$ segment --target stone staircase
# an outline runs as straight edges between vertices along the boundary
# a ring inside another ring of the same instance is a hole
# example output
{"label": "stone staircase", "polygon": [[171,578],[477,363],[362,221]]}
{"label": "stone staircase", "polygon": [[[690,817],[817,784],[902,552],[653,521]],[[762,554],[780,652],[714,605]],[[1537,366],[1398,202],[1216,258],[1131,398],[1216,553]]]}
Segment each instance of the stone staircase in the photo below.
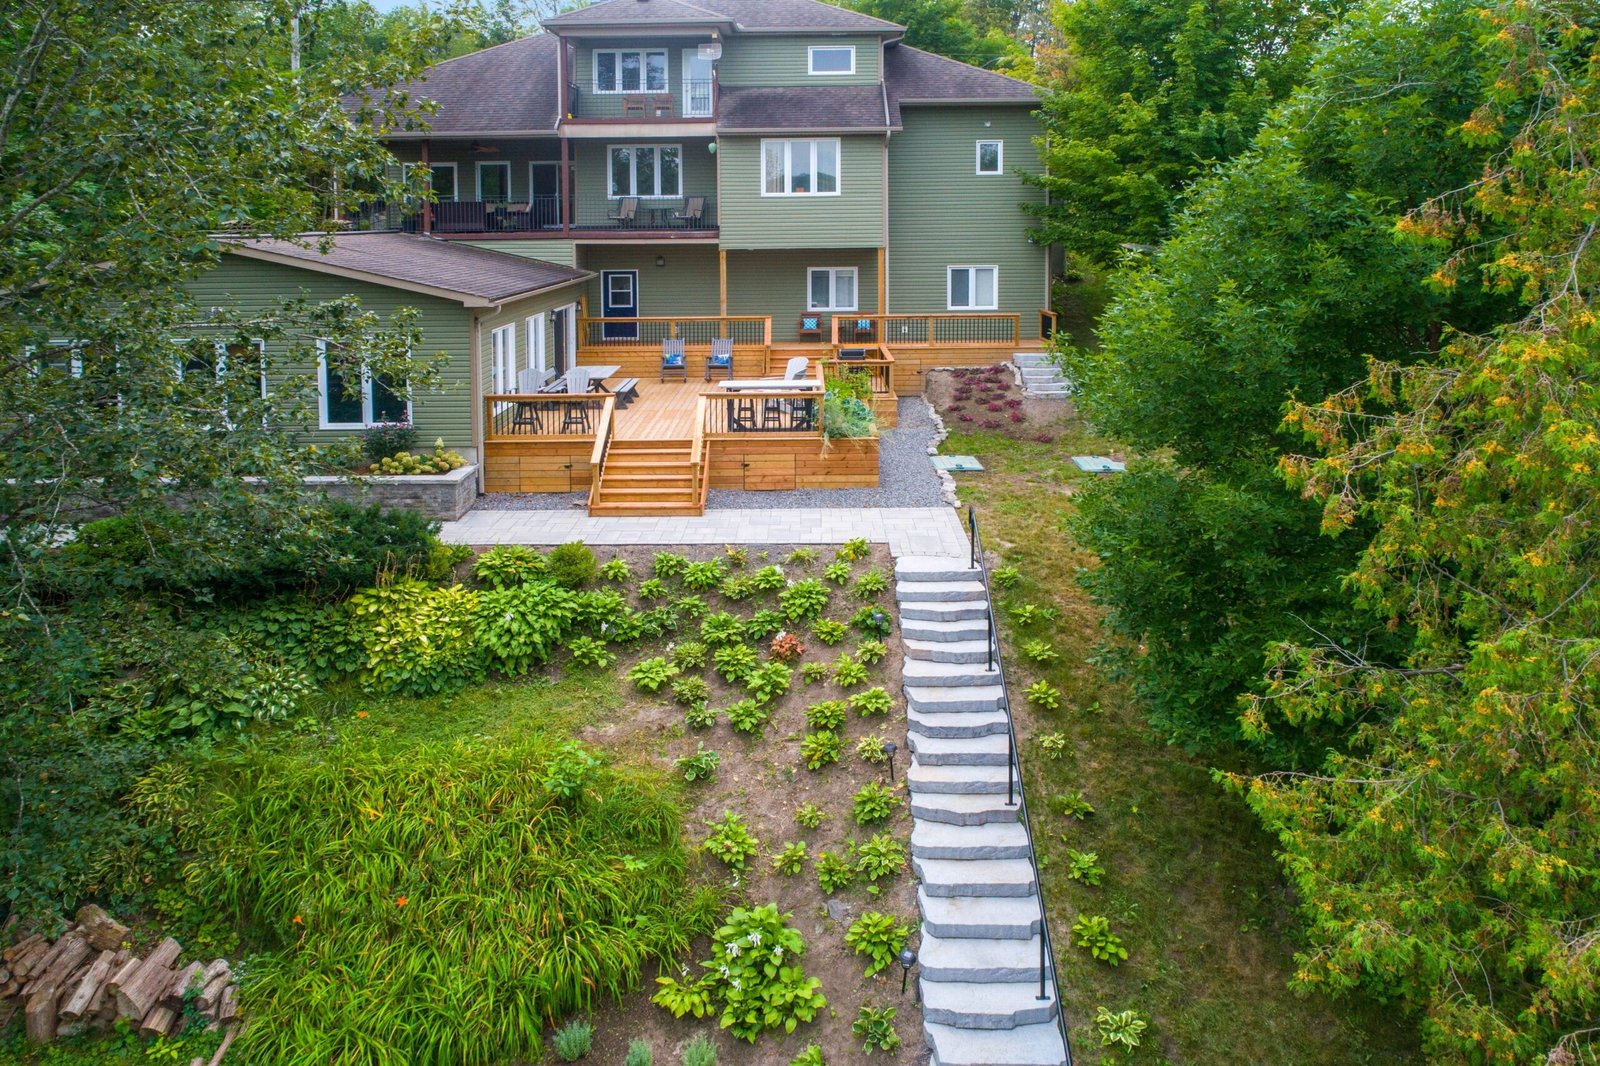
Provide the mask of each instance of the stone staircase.
{"label": "stone staircase", "polygon": [[912,849],[922,923],[919,983],[932,1066],[1071,1066],[1056,1019],[1058,1009],[1053,962],[1046,977],[1044,1000],[1039,998],[1043,916],[1031,859],[1031,843],[1016,804],[1008,804],[1008,707],[998,671],[989,670],[988,605],[981,576],[965,559],[904,556],[897,561],[896,593],[900,608],[911,761],[907,776],[913,818]]}
{"label": "stone staircase", "polygon": [[1050,355],[1043,353],[1020,353],[1014,353],[1013,362],[1020,373],[1025,392],[1028,396],[1066,398],[1072,394],[1072,387]]}

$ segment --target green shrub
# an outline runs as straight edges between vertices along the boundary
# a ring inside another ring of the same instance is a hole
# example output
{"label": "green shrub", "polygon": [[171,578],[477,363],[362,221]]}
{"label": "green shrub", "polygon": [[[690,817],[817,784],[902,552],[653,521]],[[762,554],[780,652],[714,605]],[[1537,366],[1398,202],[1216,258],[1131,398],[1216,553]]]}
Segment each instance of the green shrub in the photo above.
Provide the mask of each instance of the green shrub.
{"label": "green shrub", "polygon": [[[361,1047],[364,1062],[500,1062],[538,1058],[545,1019],[576,1013],[637,986],[646,967],[671,966],[693,939],[714,928],[716,891],[689,885],[679,812],[659,782],[598,768],[579,802],[556,805],[526,782],[570,775],[549,765],[569,758],[541,735],[417,741],[383,729],[320,734],[305,745],[239,748],[217,761],[215,782],[184,841],[207,860],[195,868],[194,893],[286,949],[253,956],[241,1008],[251,1019],[234,1046],[243,1062],[335,1062]],[[572,892],[586,901],[581,914],[562,904]]]}
{"label": "green shrub", "polygon": [[1115,966],[1129,957],[1119,937],[1110,931],[1109,921],[1106,917],[1081,914],[1073,922],[1072,930],[1077,946],[1088,949],[1093,958]]}
{"label": "green shrub", "polygon": [[856,755],[867,763],[878,766],[886,765],[889,761],[889,755],[884,749],[884,739],[876,734],[869,734],[859,739],[856,746]]}
{"label": "green shrub", "polygon": [[853,810],[856,823],[864,826],[877,823],[891,818],[903,802],[893,789],[879,782],[869,782],[853,796]]}
{"label": "green shrub", "polygon": [[585,1020],[575,1019],[556,1032],[552,1041],[556,1055],[562,1062],[573,1062],[588,1054],[591,1049],[593,1037],[593,1026]]}
{"label": "green shrub", "polygon": [[731,684],[744,684],[759,663],[757,652],[747,644],[737,643],[718,647],[713,654],[713,662],[716,672]]}
{"label": "green shrub", "polygon": [[670,977],[657,977],[660,988],[652,1000],[682,1017],[689,1012],[700,1018],[721,1011],[721,1025],[737,1037],[754,1043],[763,1032],[780,1028],[791,1034],[800,1023],[812,1021],[827,1002],[817,979],[805,976],[800,961],[806,951],[803,937],[787,923],[792,915],[781,915],[774,904],[748,909],[737,906],[715,936],[710,959],[700,964],[708,973],[688,987]]}
{"label": "green shrub", "polygon": [[866,571],[856,580],[853,591],[857,598],[863,600],[874,600],[889,588],[889,578],[882,569],[872,568]]}
{"label": "green shrub", "polygon": [[841,561],[852,562],[867,558],[870,554],[870,546],[866,538],[852,538],[844,543],[836,552],[836,558]]}
{"label": "green shrub", "polygon": [[815,1044],[810,1044],[791,1060],[788,1066],[826,1066],[821,1047]]}
{"label": "green shrub", "polygon": [[809,707],[805,713],[807,725],[812,729],[839,732],[843,730],[846,722],[847,704],[842,700],[823,700]]}
{"label": "green shrub", "polygon": [[706,645],[698,641],[686,641],[673,647],[670,654],[671,662],[682,671],[699,670],[704,668],[709,660],[709,651]]}
{"label": "green shrub", "polygon": [[765,639],[783,630],[787,622],[781,611],[768,609],[757,611],[744,625],[744,639],[754,642]]}
{"label": "green shrub", "polygon": [[853,694],[848,700],[850,707],[863,717],[872,717],[886,714],[894,704],[892,698],[884,688],[879,686]]}
{"label": "green shrub", "polygon": [[820,615],[826,607],[831,595],[826,586],[814,579],[807,579],[791,585],[780,594],[779,599],[785,618],[791,622],[799,622],[814,618]]}
{"label": "green shrub", "polygon": [[841,856],[829,851],[822,851],[816,859],[815,866],[820,889],[827,894],[832,894],[850,886],[856,881],[857,870],[852,846],[847,846],[846,854]]}
{"label": "green shrub", "polygon": [[709,591],[719,588],[726,576],[726,567],[721,559],[712,559],[704,561],[688,563],[682,574],[682,582],[685,587],[697,591]]}
{"label": "green shrub", "polygon": [[907,942],[913,928],[894,915],[868,911],[851,923],[846,934],[846,943],[859,955],[865,955],[868,959],[865,975],[869,977],[883,970],[895,961]]}
{"label": "green shrub", "polygon": [[1021,576],[1019,568],[1012,566],[1001,566],[994,569],[990,575],[991,582],[997,587],[1004,590],[1012,589],[1019,583]]}
{"label": "green shrub", "polygon": [[597,669],[607,668],[615,663],[617,656],[607,648],[604,642],[588,636],[578,636],[567,640],[566,646],[574,662],[586,668]]}
{"label": "green shrub", "polygon": [[758,591],[748,575],[741,576],[730,576],[724,580],[719,590],[724,597],[735,602],[742,601],[754,595]]}
{"label": "green shrub", "polygon": [[843,742],[838,734],[830,731],[823,730],[807,734],[802,740],[800,746],[800,753],[808,770],[816,771],[827,765],[839,762]]}
{"label": "green shrub", "polygon": [[718,1055],[714,1044],[709,1037],[703,1034],[698,1034],[684,1046],[682,1061],[683,1066],[717,1066],[718,1060]]}
{"label": "green shrub", "polygon": [[705,615],[708,609],[706,603],[699,596],[687,595],[676,600],[672,606],[674,611],[686,619],[698,619]]}
{"label": "green shrub", "polygon": [[686,781],[692,782],[712,779],[720,765],[720,756],[715,751],[706,749],[702,743],[697,745],[697,753],[674,760],[674,764],[683,775]]}
{"label": "green shrub", "polygon": [[808,547],[800,547],[791,552],[786,561],[791,565],[807,567],[815,564],[819,557],[816,549]]}
{"label": "green shrub", "polygon": [[757,852],[760,842],[751,835],[743,818],[725,809],[722,821],[706,823],[713,830],[704,845],[706,850],[730,868],[741,871],[745,868],[747,860]]}
{"label": "green shrub", "polygon": [[748,698],[734,702],[725,710],[731,727],[737,732],[758,736],[762,734],[771,717],[771,711],[763,702]]}
{"label": "green shrub", "polygon": [[826,815],[824,811],[814,803],[806,802],[798,806],[795,811],[795,819],[798,824],[807,829],[817,829],[825,819]]}
{"label": "green shrub", "polygon": [[720,612],[708,616],[700,623],[700,637],[706,644],[714,646],[724,646],[742,642],[745,638],[745,627],[742,621],[730,613]]}
{"label": "green shrub", "polygon": [[1058,814],[1074,817],[1081,821],[1094,813],[1094,808],[1084,795],[1081,790],[1071,790],[1051,796],[1049,806]]}
{"label": "green shrub", "polygon": [[751,583],[756,590],[766,592],[781,591],[787,584],[787,580],[779,567],[770,565],[757,570],[750,575]]}
{"label": "green shrub", "polygon": [[1074,850],[1069,848],[1067,852],[1069,862],[1068,871],[1069,878],[1080,881],[1092,886],[1099,886],[1106,871],[1099,865],[1097,853]]}
{"label": "green shrub", "polygon": [[803,840],[786,843],[774,858],[771,865],[773,870],[779,873],[790,876],[799,874],[803,868],[807,855],[807,845]]}
{"label": "green shrub", "polygon": [[752,697],[763,703],[778,699],[787,693],[792,682],[793,670],[782,662],[770,661],[749,672],[745,680],[745,687]]}
{"label": "green shrub", "polygon": [[662,579],[675,577],[682,574],[689,561],[682,555],[664,551],[655,553],[652,562],[652,573],[654,577]]}
{"label": "green shrub", "polygon": [[574,595],[566,589],[546,581],[536,581],[516,586],[479,592],[474,619],[477,642],[482,649],[488,666],[508,675],[518,675],[548,661],[576,625],[578,613]]}
{"label": "green shrub", "polygon": [[719,711],[702,704],[689,706],[684,712],[686,724],[692,729],[698,730],[711,728],[715,725]]}
{"label": "green shrub", "polygon": [[361,683],[370,690],[418,696],[450,692],[483,676],[484,658],[477,646],[474,622],[479,607],[479,593],[456,586],[439,588],[410,581],[358,593],[347,602],[348,639],[362,657]]}
{"label": "green shrub", "polygon": [[879,639],[886,638],[892,631],[893,624],[888,612],[874,606],[861,607],[852,617],[850,624],[865,635]]}
{"label": "green shrub", "polygon": [[1034,739],[1043,753],[1049,758],[1058,759],[1067,751],[1067,737],[1061,732],[1052,732],[1037,735]]}
{"label": "green shrub", "polygon": [[598,567],[598,575],[600,579],[618,583],[625,583],[632,578],[632,570],[626,560],[619,558],[615,558]]}
{"label": "green shrub", "polygon": [[547,574],[557,583],[572,589],[584,588],[593,583],[597,575],[596,559],[592,551],[580,541],[557,546],[549,554],[546,561]]}
{"label": "green shrub", "polygon": [[417,434],[414,426],[405,422],[377,423],[367,428],[361,435],[362,453],[368,462],[374,464],[385,458],[414,450]]}
{"label": "green shrub", "polygon": [[869,639],[861,642],[857,647],[855,656],[860,662],[868,664],[876,664],[883,661],[887,657],[888,651],[887,645],[882,641],[874,639]]}
{"label": "green shrub", "polygon": [[473,563],[473,577],[479,584],[498,589],[514,587],[545,575],[546,558],[530,547],[522,545],[503,545],[492,548],[477,556]]}
{"label": "green shrub", "polygon": [[650,1045],[646,1040],[635,1038],[629,1042],[623,1066],[653,1066],[653,1053]]}
{"label": "green shrub", "polygon": [[652,657],[640,661],[629,671],[628,678],[639,690],[650,693],[657,693],[670,679],[678,674],[678,670],[661,657]]}
{"label": "green shrub", "polygon": [[892,1026],[898,1010],[894,1007],[876,1008],[869,1005],[864,1005],[859,1008],[857,1019],[852,1024],[852,1033],[864,1041],[863,1050],[870,1054],[874,1048],[885,1051],[894,1051],[902,1042]]}
{"label": "green shrub", "polygon": [[1045,680],[1039,680],[1028,687],[1025,691],[1025,697],[1030,705],[1050,710],[1059,709],[1061,693]]}
{"label": "green shrub", "polygon": [[1103,1005],[1097,1007],[1095,1021],[1102,1047],[1118,1047],[1129,1050],[1140,1046],[1140,1036],[1147,1027],[1147,1023],[1137,1011],[1129,1010],[1113,1012]]}
{"label": "green shrub", "polygon": [[836,561],[825,566],[823,570],[823,577],[837,585],[843,586],[851,580],[852,571],[850,564],[844,561]]}
{"label": "green shrub", "polygon": [[697,676],[691,676],[680,678],[672,683],[674,701],[680,704],[689,705],[704,705],[710,696],[709,684],[703,679]]}
{"label": "green shrub", "polygon": [[826,663],[812,661],[801,664],[801,679],[808,686],[826,681],[830,675],[831,667]]}
{"label": "green shrub", "polygon": [[873,835],[866,843],[861,845],[857,853],[857,872],[864,878],[873,882],[902,873],[907,868],[908,858],[905,845],[891,833],[884,832]]}
{"label": "green shrub", "polygon": [[834,664],[833,675],[835,683],[844,688],[849,688],[865,683],[868,679],[868,672],[865,666],[855,660],[848,654],[842,654]]}
{"label": "green shrub", "polygon": [[1049,664],[1059,660],[1060,655],[1048,641],[1040,639],[1029,639],[1023,646],[1024,655],[1031,661],[1037,664]]}
{"label": "green shrub", "polygon": [[664,582],[657,578],[652,577],[640,583],[638,590],[638,594],[642,600],[649,601],[661,600],[667,598],[670,594]]}
{"label": "green shrub", "polygon": [[822,643],[832,646],[843,640],[847,632],[847,627],[845,623],[830,619],[819,619],[813,625],[813,632]]}

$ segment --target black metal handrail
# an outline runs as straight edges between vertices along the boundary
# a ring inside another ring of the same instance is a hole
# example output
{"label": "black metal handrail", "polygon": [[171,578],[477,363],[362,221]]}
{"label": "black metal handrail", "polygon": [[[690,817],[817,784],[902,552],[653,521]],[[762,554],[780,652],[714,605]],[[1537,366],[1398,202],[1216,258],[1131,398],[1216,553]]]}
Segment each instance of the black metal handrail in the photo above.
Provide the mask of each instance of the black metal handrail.
{"label": "black metal handrail", "polygon": [[[1038,1001],[1047,1000],[1046,983],[1048,974],[1055,970],[1055,961],[1043,891],[1043,883],[1037,860],[1025,792],[1017,756],[1018,745],[1009,703],[1009,689],[1006,682],[993,597],[974,507],[968,505],[968,525],[971,548],[971,566],[980,574],[985,596],[988,635],[989,671],[997,672],[1002,695],[1001,700],[1006,716],[1008,747],[1008,783],[1007,806],[1016,806],[1029,843],[1029,855],[1041,912],[1041,939]],[[1070,1038],[1065,1022],[1060,982],[1057,972],[1056,993],[1057,1010],[1056,1019],[1069,1066],[1072,1062]]]}

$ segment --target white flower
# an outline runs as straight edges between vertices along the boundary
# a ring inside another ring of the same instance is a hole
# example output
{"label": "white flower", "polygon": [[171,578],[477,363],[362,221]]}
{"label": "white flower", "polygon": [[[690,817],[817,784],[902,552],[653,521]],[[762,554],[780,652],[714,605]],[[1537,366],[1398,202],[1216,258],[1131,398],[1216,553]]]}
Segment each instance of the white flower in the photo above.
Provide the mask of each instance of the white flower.
{"label": "white flower", "polygon": [[730,978],[731,972],[725,964],[718,967],[723,978]]}
{"label": "white flower", "polygon": [[740,954],[740,950],[739,946],[736,942],[730,941],[725,945],[726,954],[731,958],[737,958]]}
{"label": "white flower", "polygon": [[753,931],[749,934],[748,939],[749,943],[753,946],[759,946],[761,942],[761,937],[759,931]]}
{"label": "white flower", "polygon": [[783,948],[779,946],[773,949],[772,956],[772,960],[776,963],[781,961],[783,954]]}
{"label": "white flower", "polygon": [[742,985],[739,979],[735,978],[730,980],[730,983],[735,990],[742,989]]}

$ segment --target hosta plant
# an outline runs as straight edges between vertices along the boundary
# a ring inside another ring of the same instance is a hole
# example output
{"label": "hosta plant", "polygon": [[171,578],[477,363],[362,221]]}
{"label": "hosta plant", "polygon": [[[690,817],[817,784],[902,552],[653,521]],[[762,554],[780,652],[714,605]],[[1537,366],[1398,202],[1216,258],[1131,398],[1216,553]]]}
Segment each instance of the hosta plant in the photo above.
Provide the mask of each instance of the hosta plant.
{"label": "hosta plant", "polygon": [[818,561],[818,553],[816,549],[808,547],[802,547],[796,549],[789,554],[786,561],[792,565],[806,567],[813,565]]}
{"label": "hosta plant", "polygon": [[771,710],[765,703],[752,698],[746,698],[729,705],[725,712],[732,728],[737,732],[758,736],[762,734],[771,717]]}
{"label": "hosta plant", "polygon": [[826,607],[831,594],[825,585],[814,579],[807,579],[793,584],[781,593],[779,598],[785,617],[792,622],[799,622],[818,617]]}
{"label": "hosta plant", "polygon": [[894,704],[892,698],[883,687],[879,686],[856,693],[848,698],[849,706],[863,717],[872,717],[886,714]]}
{"label": "hosta plant", "polygon": [[681,578],[684,587],[697,591],[709,591],[719,588],[726,576],[726,567],[721,559],[712,559],[704,561],[690,563],[684,568]]}
{"label": "hosta plant", "polygon": [[1081,881],[1092,886],[1098,886],[1101,882],[1105,871],[1098,863],[1098,853],[1074,850],[1069,848],[1067,852],[1068,860],[1068,876],[1072,879]]}
{"label": "hosta plant", "polygon": [[826,1066],[821,1047],[815,1044],[811,1044],[790,1060],[788,1066]]}
{"label": "hosta plant", "polygon": [[864,879],[875,882],[883,878],[897,875],[904,872],[909,861],[905,844],[889,832],[881,832],[874,835],[859,848],[857,854],[857,872]]}
{"label": "hosta plant", "polygon": [[641,599],[648,601],[666,599],[670,594],[665,583],[660,578],[648,578],[638,586],[638,593]]}
{"label": "hosta plant", "polygon": [[672,605],[673,610],[684,618],[689,619],[698,619],[704,616],[708,609],[705,601],[696,596],[689,595],[678,598]]}
{"label": "hosta plant", "polygon": [[806,648],[804,643],[796,636],[790,633],[780,633],[772,641],[769,647],[769,657],[774,660],[786,663],[792,662],[804,655]]}
{"label": "hosta plant", "polygon": [[866,976],[870,977],[891,965],[905,946],[913,928],[894,915],[869,910],[851,923],[846,934],[846,942],[856,953],[867,957]]}
{"label": "hosta plant", "polygon": [[816,771],[827,765],[839,762],[843,742],[838,734],[827,730],[820,730],[806,734],[800,745],[800,754],[808,770]]}
{"label": "hosta plant", "polygon": [[704,668],[709,660],[710,651],[704,643],[697,641],[685,641],[670,648],[669,655],[671,663],[682,671],[700,670]]}
{"label": "hosta plant", "polygon": [[684,713],[686,724],[692,729],[699,730],[708,729],[714,726],[717,720],[719,712],[715,709],[703,704],[689,706]]}
{"label": "hosta plant", "polygon": [[1025,690],[1025,697],[1030,705],[1049,710],[1059,709],[1061,698],[1060,691],[1041,678]]}
{"label": "hosta plant", "polygon": [[797,875],[803,870],[807,854],[807,844],[803,841],[788,842],[777,854],[772,861],[772,867],[776,872],[789,876]]}
{"label": "hosta plant", "polygon": [[812,661],[801,664],[801,679],[807,685],[817,684],[826,681],[830,675],[831,667],[827,663]]}
{"label": "hosta plant", "polygon": [[693,754],[676,759],[674,764],[688,782],[693,782],[713,778],[720,764],[720,756],[715,751],[706,749],[702,743],[697,745],[697,751]]}
{"label": "hosta plant", "polygon": [[750,575],[752,584],[758,591],[772,592],[781,590],[786,586],[787,581],[781,569],[774,565],[761,568]]}
{"label": "hosta plant", "polygon": [[991,572],[990,579],[993,584],[1001,589],[1008,590],[1015,587],[1021,579],[1021,571],[1016,566],[1002,566],[996,568]]}
{"label": "hosta plant", "polygon": [[663,657],[652,657],[640,661],[629,671],[628,678],[642,692],[656,693],[674,677],[679,673],[678,669],[670,664]]}
{"label": "hosta plant", "polygon": [[760,842],[751,835],[743,818],[725,809],[723,818],[719,821],[706,823],[713,830],[704,845],[705,850],[733,869],[741,871],[745,869],[747,860],[757,852]]}
{"label": "hosta plant", "polygon": [[795,821],[804,828],[811,829],[817,829],[826,818],[826,814],[817,804],[810,802],[799,804],[795,811]]}
{"label": "hosta plant", "polygon": [[1067,737],[1061,732],[1052,732],[1036,735],[1035,741],[1043,754],[1052,759],[1060,758],[1066,752],[1067,744]]}
{"label": "hosta plant", "polygon": [[787,621],[782,611],[771,609],[757,610],[744,625],[745,639],[753,642],[762,640],[775,635],[785,628]]}
{"label": "hosta plant", "polygon": [[855,882],[857,874],[853,846],[848,846],[845,855],[839,855],[829,851],[822,851],[814,862],[820,889],[827,894],[832,894],[848,887]]}
{"label": "hosta plant", "polygon": [[884,749],[884,739],[876,734],[868,734],[858,740],[856,747],[856,755],[867,763],[880,766],[887,764],[889,760],[889,755]]}
{"label": "hosta plant", "polygon": [[854,585],[854,593],[858,599],[867,600],[872,600],[887,590],[889,586],[889,579],[883,570],[876,568],[871,568],[858,577]]}
{"label": "hosta plant", "polygon": [[882,640],[870,639],[861,642],[856,649],[855,658],[865,664],[876,664],[884,660],[888,654],[888,647]]}
{"label": "hosta plant", "polygon": [[892,788],[878,782],[870,782],[858,791],[853,798],[853,811],[856,822],[860,825],[871,825],[891,818],[903,802]]}
{"label": "hosta plant", "polygon": [[849,581],[852,573],[849,563],[841,561],[836,561],[825,566],[823,570],[823,577],[841,587]]}
{"label": "hosta plant", "polygon": [[573,661],[581,666],[594,669],[607,668],[613,665],[618,657],[611,651],[603,641],[588,636],[577,636],[570,639],[565,643]]}
{"label": "hosta plant", "polygon": [[747,575],[731,576],[724,580],[720,588],[721,594],[726,598],[733,601],[742,601],[757,593],[755,586]]}
{"label": "hosta plant", "polygon": [[1103,1047],[1118,1047],[1129,1050],[1140,1046],[1140,1038],[1148,1024],[1136,1010],[1113,1012],[1103,1005],[1096,1008],[1095,1023]]}
{"label": "hosta plant", "polygon": [[1086,948],[1094,958],[1114,966],[1127,959],[1128,954],[1119,937],[1111,932],[1108,920],[1105,916],[1080,914],[1073,924],[1072,931],[1077,946]]}
{"label": "hosta plant", "polygon": [[1049,642],[1041,639],[1030,639],[1023,644],[1023,654],[1032,662],[1043,665],[1052,663],[1059,660],[1059,654]]}
{"label": "hosta plant", "polygon": [[892,1026],[898,1010],[894,1007],[880,1008],[864,1005],[859,1008],[857,1019],[852,1023],[851,1033],[863,1040],[863,1050],[869,1054],[874,1050],[892,1051],[899,1047],[902,1042]]}
{"label": "hosta plant", "polygon": [[870,553],[870,546],[866,538],[854,538],[844,543],[838,550],[836,554],[836,559],[847,562],[853,562],[867,557]]}
{"label": "hosta plant", "polygon": [[717,648],[713,654],[713,664],[716,672],[731,684],[743,684],[758,664],[759,660],[754,648],[742,643],[736,643]]}
{"label": "hosta plant", "polygon": [[652,573],[657,578],[665,579],[681,575],[688,564],[688,560],[682,555],[664,551],[655,553],[652,563]]}
{"label": "hosta plant", "polygon": [[742,570],[748,563],[749,557],[747,548],[739,545],[725,545],[724,556],[732,567]]}
{"label": "hosta plant", "polygon": [[781,662],[770,661],[749,672],[745,680],[745,687],[752,697],[763,702],[779,699],[788,692],[792,682],[793,672],[790,667]]}
{"label": "hosta plant", "polygon": [[632,570],[626,560],[619,558],[615,558],[600,566],[598,570],[598,576],[603,580],[619,583],[624,583],[630,580],[632,576]]}
{"label": "hosta plant", "polygon": [[1079,820],[1083,820],[1094,813],[1094,808],[1081,791],[1074,789],[1067,792],[1054,795],[1050,798],[1049,805],[1058,814],[1075,817]]}
{"label": "hosta plant", "polygon": [[1042,622],[1049,623],[1055,620],[1057,613],[1054,607],[1043,607],[1030,603],[1008,604],[1006,608],[1007,613],[1014,625],[1020,628],[1029,628]]}
{"label": "hosta plant", "polygon": [[480,585],[498,589],[519,586],[545,574],[545,558],[533,549],[524,545],[502,545],[490,549],[477,557],[473,564],[473,576]]}
{"label": "hosta plant", "polygon": [[844,688],[850,688],[865,683],[868,679],[868,672],[866,667],[848,654],[840,655],[834,666],[833,674],[835,683]]}
{"label": "hosta plant", "polygon": [[880,639],[887,637],[892,630],[893,624],[887,612],[878,607],[869,605],[861,608],[852,616],[851,625],[865,635]]}
{"label": "hosta plant", "polygon": [[802,936],[787,923],[792,915],[780,914],[774,904],[753,908],[735,908],[714,936],[711,958],[700,963],[706,974],[691,986],[669,977],[657,977],[659,988],[652,1000],[682,1017],[689,1012],[700,1018],[719,1012],[721,1025],[737,1037],[754,1043],[762,1033],[780,1028],[791,1034],[801,1022],[811,1022],[827,1004],[818,980],[805,975],[800,961],[806,949]]}
{"label": "hosta plant", "polygon": [[813,632],[819,641],[830,646],[840,643],[845,637],[848,631],[845,623],[831,619],[820,619],[813,624]]}
{"label": "hosta plant", "polygon": [[743,622],[735,616],[725,611],[706,616],[702,621],[700,627],[701,638],[707,645],[722,646],[738,643],[745,639],[745,627]]}
{"label": "hosta plant", "polygon": [[680,677],[672,685],[673,698],[677,703],[687,705],[702,705],[708,700],[710,693],[709,685],[704,679],[696,676]]}

